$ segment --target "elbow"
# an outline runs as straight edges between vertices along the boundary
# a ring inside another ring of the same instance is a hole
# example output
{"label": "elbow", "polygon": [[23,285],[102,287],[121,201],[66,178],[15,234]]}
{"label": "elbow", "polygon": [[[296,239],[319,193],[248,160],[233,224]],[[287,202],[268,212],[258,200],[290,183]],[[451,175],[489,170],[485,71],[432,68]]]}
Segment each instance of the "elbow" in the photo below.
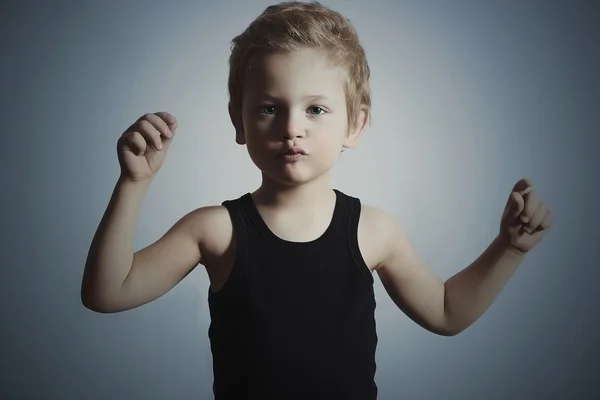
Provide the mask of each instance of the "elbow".
{"label": "elbow", "polygon": [[114,313],[118,311],[115,307],[111,307],[109,303],[95,296],[91,293],[87,291],[82,290],[80,296],[81,304],[87,309],[94,312],[102,314],[107,314]]}
{"label": "elbow", "polygon": [[470,325],[463,325],[447,323],[437,328],[434,333],[440,336],[451,337],[455,336],[465,331]]}
{"label": "elbow", "polygon": [[446,317],[443,322],[436,325],[434,329],[431,329],[432,332],[437,335],[447,337],[452,337],[457,335],[461,333],[468,328],[469,325],[457,323],[453,321]]}
{"label": "elbow", "polygon": [[98,296],[93,289],[93,286],[90,281],[86,273],[84,274],[80,289],[80,301],[83,306],[88,310],[100,313],[105,313],[106,311],[98,300]]}
{"label": "elbow", "polygon": [[445,337],[452,337],[457,335],[463,331],[465,329],[451,329],[447,328],[445,329],[440,329],[435,331],[434,333],[437,335]]}
{"label": "elbow", "polygon": [[435,335],[439,336],[448,337],[452,337],[457,335],[463,331],[463,329],[459,329],[443,326],[438,326],[434,327],[430,326],[431,327],[425,327],[426,329],[427,330]]}
{"label": "elbow", "polygon": [[112,291],[108,292],[105,290],[100,289],[96,287],[88,280],[84,276],[80,291],[80,300],[82,305],[87,309],[96,313],[107,314],[121,311],[118,306],[116,293]]}
{"label": "elbow", "polygon": [[107,307],[103,307],[100,302],[94,301],[95,300],[89,298],[89,296],[83,295],[81,297],[81,304],[87,309],[94,312],[99,313],[108,313],[109,311]]}
{"label": "elbow", "polygon": [[416,322],[423,328],[433,334],[439,336],[450,337],[455,336],[464,331],[464,328],[460,328],[454,325],[447,323],[435,322],[431,321],[428,323],[423,320],[417,320]]}
{"label": "elbow", "polygon": [[120,311],[120,310],[103,305],[102,303],[86,301],[82,301],[82,305],[87,309],[96,313],[103,314],[110,314],[115,313]]}

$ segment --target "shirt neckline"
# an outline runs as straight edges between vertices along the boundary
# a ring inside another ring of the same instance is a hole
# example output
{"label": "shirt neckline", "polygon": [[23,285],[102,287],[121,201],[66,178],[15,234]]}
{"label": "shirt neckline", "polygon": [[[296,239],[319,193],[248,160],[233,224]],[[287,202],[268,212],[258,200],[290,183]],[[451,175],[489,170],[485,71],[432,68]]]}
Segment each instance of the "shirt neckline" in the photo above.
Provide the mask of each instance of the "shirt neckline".
{"label": "shirt neckline", "polygon": [[244,194],[244,199],[251,218],[259,231],[267,241],[278,246],[301,247],[320,245],[335,235],[341,222],[343,207],[342,200],[343,202],[342,194],[337,189],[333,189],[336,196],[336,199],[334,209],[331,220],[326,230],[317,238],[310,241],[300,242],[286,240],[276,235],[268,226],[260,214],[250,193]]}

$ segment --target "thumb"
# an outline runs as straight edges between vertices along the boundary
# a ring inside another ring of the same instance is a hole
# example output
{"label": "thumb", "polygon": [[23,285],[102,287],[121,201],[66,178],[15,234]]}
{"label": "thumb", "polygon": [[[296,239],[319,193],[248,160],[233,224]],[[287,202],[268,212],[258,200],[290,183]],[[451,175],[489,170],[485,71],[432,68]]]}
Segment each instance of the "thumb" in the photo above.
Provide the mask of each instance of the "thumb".
{"label": "thumb", "polygon": [[510,216],[514,218],[516,218],[523,212],[524,208],[524,201],[523,197],[520,193],[516,192],[512,192],[514,193],[511,193],[511,203],[512,203],[511,207]]}
{"label": "thumb", "polygon": [[155,116],[156,115],[162,119],[167,125],[170,131],[174,134],[177,127],[178,123],[177,119],[171,114],[167,112],[163,111],[155,112]]}
{"label": "thumb", "polygon": [[171,133],[169,137],[167,138],[163,138],[163,146],[165,147],[165,151],[169,147],[175,135],[178,124],[177,120],[174,117],[170,116],[169,118],[165,120],[169,129]]}
{"label": "thumb", "polygon": [[178,121],[173,117],[171,117],[171,119],[167,121],[167,124],[172,133],[175,133],[176,130],[178,125]]}

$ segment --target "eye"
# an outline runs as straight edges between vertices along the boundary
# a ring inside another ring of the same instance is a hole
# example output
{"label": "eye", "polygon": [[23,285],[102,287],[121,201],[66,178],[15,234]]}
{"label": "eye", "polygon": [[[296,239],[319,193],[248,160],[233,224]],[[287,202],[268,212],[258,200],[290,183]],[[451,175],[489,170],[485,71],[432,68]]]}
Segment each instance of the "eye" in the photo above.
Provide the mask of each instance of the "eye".
{"label": "eye", "polygon": [[313,115],[320,115],[326,112],[321,107],[317,106],[312,106],[308,108],[309,112]]}
{"label": "eye", "polygon": [[275,107],[273,106],[268,105],[264,105],[260,107],[260,110],[261,114],[266,115],[273,115],[275,112]]}

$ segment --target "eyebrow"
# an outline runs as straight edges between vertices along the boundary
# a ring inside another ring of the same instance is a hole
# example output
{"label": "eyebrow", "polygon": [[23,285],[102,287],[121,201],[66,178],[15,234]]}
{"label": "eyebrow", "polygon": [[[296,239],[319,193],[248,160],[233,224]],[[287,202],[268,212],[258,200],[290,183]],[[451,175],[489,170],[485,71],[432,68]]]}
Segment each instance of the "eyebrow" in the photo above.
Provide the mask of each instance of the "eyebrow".
{"label": "eyebrow", "polygon": [[326,100],[327,98],[326,96],[322,95],[308,95],[303,97],[303,100]]}
{"label": "eyebrow", "polygon": [[[327,97],[323,95],[316,94],[318,95],[307,95],[302,97],[302,100],[306,101],[311,100],[309,101],[322,100],[328,100],[328,97]],[[275,96],[271,95],[267,93],[264,93],[256,97],[263,98],[274,100],[278,100],[279,99]]]}

